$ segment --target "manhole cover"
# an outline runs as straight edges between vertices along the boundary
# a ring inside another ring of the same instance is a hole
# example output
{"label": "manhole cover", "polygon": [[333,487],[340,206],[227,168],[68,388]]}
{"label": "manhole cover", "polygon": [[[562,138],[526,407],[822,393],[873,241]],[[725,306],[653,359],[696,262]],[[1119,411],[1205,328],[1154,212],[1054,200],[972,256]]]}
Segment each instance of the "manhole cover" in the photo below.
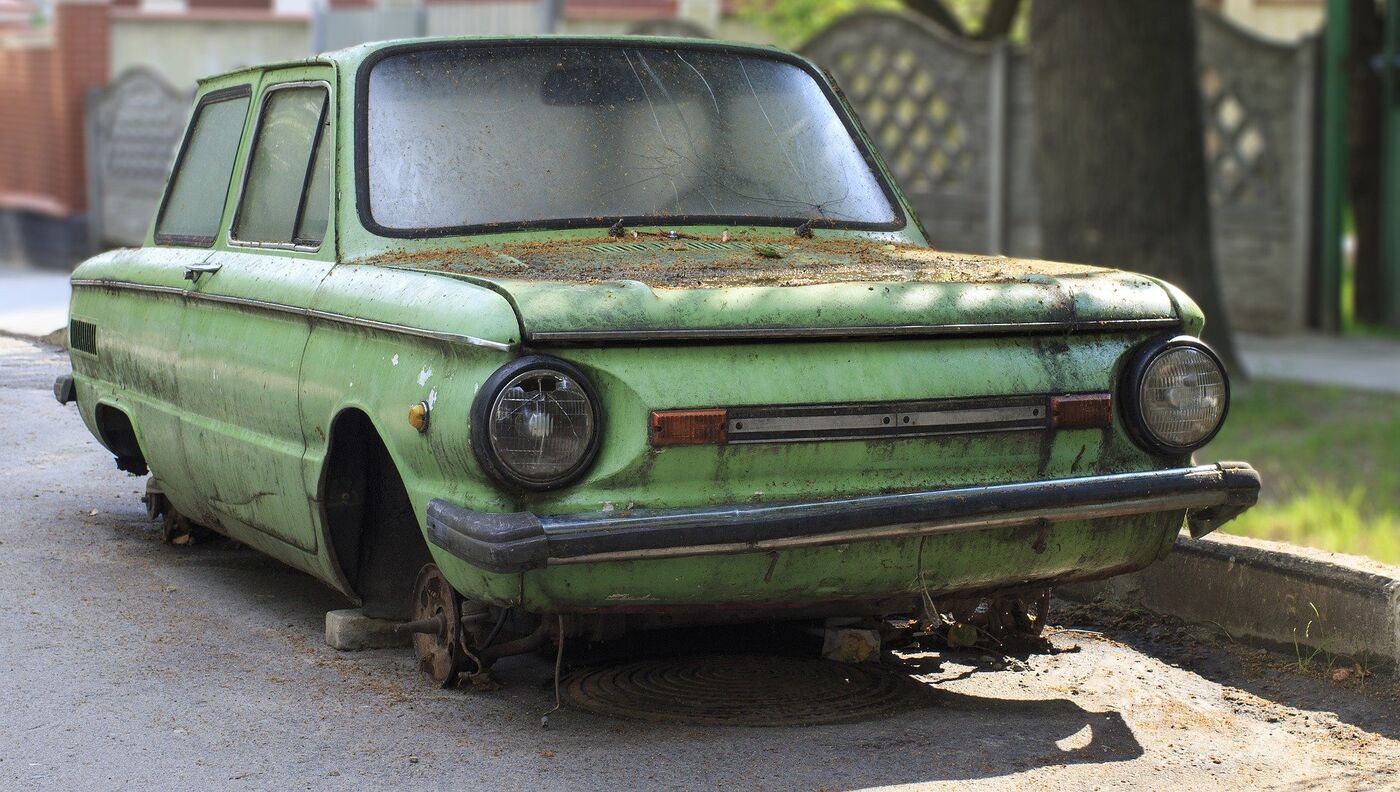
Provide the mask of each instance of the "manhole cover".
{"label": "manhole cover", "polygon": [[817,659],[743,655],[739,656],[705,656],[649,660],[578,672],[564,681],[564,692],[569,704],[596,714],[659,722],[718,725],[784,726],[825,724],[878,718],[930,703],[932,691],[908,677],[877,666],[852,665]]}

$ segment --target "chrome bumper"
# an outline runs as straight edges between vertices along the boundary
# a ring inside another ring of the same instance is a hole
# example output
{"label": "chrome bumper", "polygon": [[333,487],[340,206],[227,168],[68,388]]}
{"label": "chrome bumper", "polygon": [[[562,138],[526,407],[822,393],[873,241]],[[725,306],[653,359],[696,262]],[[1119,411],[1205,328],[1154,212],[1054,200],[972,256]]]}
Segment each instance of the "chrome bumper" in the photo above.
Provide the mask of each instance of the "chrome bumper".
{"label": "chrome bumper", "polygon": [[1185,510],[1192,536],[1204,536],[1256,503],[1260,486],[1259,474],[1246,463],[1227,462],[1193,467],[818,501],[658,510],[636,510],[540,516],[529,513],[478,513],[435,498],[427,510],[428,538],[434,545],[469,563],[491,571],[513,572],[555,564],[755,552],[796,547],[1012,526],[1044,521],[1055,522],[1121,517]]}

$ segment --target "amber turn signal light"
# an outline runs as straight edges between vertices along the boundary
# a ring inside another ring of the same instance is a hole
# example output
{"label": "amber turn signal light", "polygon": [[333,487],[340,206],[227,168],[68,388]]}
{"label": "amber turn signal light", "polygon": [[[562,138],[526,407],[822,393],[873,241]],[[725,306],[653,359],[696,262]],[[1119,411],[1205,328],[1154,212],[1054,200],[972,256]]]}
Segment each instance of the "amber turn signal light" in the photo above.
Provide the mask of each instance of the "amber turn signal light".
{"label": "amber turn signal light", "polygon": [[1112,426],[1112,398],[1110,393],[1092,393],[1055,396],[1050,398],[1050,408],[1051,424],[1053,428],[1062,429],[1105,428]]}
{"label": "amber turn signal light", "polygon": [[411,407],[408,412],[408,422],[420,433],[426,433],[428,426],[430,409],[427,402],[419,402]]}
{"label": "amber turn signal light", "polygon": [[727,442],[727,410],[722,408],[705,409],[655,411],[651,412],[650,437],[652,446],[723,444]]}

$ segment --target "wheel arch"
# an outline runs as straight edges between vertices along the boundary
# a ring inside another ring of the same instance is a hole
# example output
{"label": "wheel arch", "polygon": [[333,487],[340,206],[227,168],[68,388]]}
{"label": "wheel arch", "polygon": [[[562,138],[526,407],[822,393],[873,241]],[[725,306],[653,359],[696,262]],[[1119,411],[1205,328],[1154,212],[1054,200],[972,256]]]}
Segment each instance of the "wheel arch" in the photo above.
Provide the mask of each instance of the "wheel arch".
{"label": "wheel arch", "polygon": [[105,397],[96,403],[93,410],[93,427],[98,440],[114,455],[118,469],[138,475],[145,475],[150,471],[136,423],[127,409]]}
{"label": "wheel arch", "polygon": [[327,448],[318,479],[316,501],[320,504],[324,544],[333,572],[342,582],[342,588],[359,599],[366,615],[384,618],[405,619],[408,615],[414,582],[421,567],[432,560],[428,547],[405,487],[399,464],[367,410],[357,405],[343,406],[330,421],[327,434]]}

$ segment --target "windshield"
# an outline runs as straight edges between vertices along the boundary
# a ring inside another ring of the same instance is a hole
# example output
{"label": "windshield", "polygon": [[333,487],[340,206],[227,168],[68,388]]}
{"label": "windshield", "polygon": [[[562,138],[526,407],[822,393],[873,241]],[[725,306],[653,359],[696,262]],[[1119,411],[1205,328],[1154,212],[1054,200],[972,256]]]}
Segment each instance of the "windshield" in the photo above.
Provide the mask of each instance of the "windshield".
{"label": "windshield", "polygon": [[904,219],[821,86],[804,68],[787,61],[717,49],[579,44],[514,46],[494,45],[408,51],[387,56],[370,67],[362,142],[369,220],[382,231],[458,233],[484,228],[605,226],[615,221],[783,224],[852,228],[899,228]]}

